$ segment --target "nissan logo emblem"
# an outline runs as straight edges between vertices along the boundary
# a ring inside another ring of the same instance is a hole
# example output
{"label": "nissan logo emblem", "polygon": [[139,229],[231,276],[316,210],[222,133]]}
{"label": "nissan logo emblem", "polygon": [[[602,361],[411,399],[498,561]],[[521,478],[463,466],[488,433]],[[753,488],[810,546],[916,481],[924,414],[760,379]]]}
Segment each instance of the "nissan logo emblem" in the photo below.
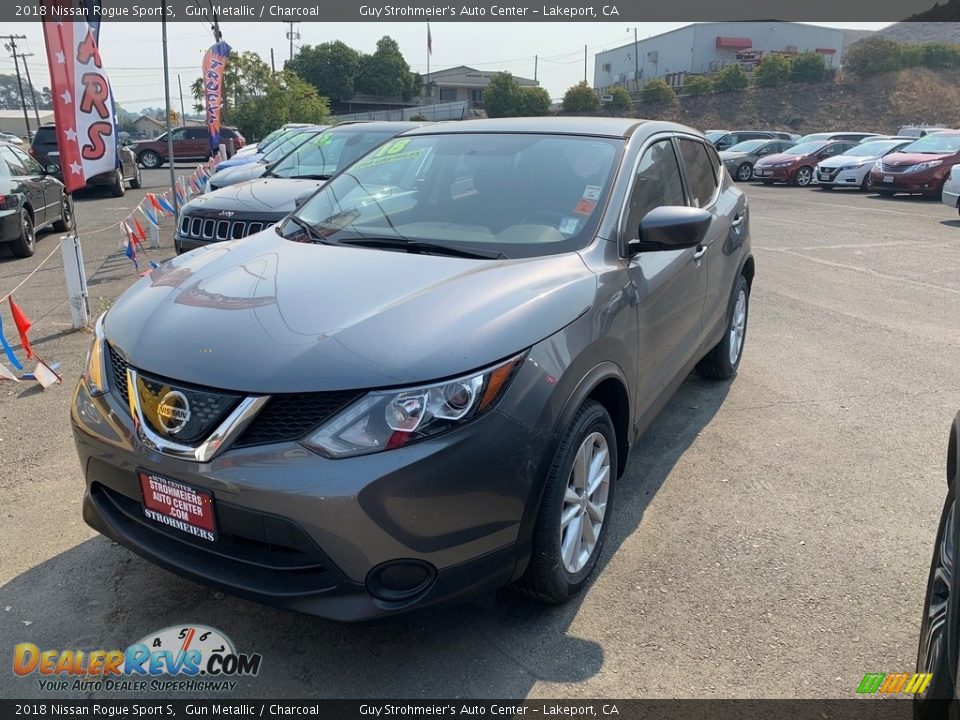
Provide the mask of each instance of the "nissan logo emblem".
{"label": "nissan logo emblem", "polygon": [[170,391],[161,400],[157,409],[157,416],[159,424],[166,433],[173,435],[181,431],[189,422],[191,415],[189,402],[185,395],[178,391]]}

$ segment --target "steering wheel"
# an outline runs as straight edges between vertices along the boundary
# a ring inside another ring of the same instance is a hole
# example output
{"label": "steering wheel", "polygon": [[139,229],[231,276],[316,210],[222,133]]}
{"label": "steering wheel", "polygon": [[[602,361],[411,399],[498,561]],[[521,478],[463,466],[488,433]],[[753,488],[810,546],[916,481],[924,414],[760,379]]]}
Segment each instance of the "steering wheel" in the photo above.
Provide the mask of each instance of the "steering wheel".
{"label": "steering wheel", "polygon": [[535,223],[532,221],[539,220],[543,221],[552,226],[558,226],[564,220],[564,215],[560,212],[548,210],[538,211],[526,216],[521,220],[521,224],[545,224],[543,223]]}

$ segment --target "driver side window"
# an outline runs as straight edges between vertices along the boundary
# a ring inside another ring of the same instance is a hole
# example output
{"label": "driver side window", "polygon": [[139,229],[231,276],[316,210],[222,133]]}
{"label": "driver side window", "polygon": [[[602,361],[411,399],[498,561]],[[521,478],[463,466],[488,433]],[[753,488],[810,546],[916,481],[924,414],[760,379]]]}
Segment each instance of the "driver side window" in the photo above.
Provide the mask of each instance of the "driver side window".
{"label": "driver side window", "polygon": [[626,231],[630,240],[638,237],[640,223],[644,216],[656,207],[665,206],[682,206],[686,205],[679,165],[670,139],[664,139],[651,144],[644,152],[639,163],[629,200]]}

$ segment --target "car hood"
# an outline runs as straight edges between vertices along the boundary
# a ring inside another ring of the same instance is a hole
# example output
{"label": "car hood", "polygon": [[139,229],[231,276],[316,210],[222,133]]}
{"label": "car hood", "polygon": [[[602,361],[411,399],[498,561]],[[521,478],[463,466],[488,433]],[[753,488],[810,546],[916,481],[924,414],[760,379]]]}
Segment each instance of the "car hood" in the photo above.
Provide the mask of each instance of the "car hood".
{"label": "car hood", "polygon": [[160,376],[209,387],[252,393],[300,392],[401,386],[442,379],[483,367],[521,351],[566,326],[591,307],[596,291],[596,278],[577,253],[527,259],[489,261],[349,247],[288,242],[269,229],[242,240],[220,243],[177,257],[134,284],[108,311],[104,327],[107,338],[134,367]]}
{"label": "car hood", "polygon": [[832,168],[841,167],[845,165],[854,163],[861,164],[866,164],[873,163],[881,156],[862,156],[838,155],[824,159],[818,163],[821,167],[828,168]]}
{"label": "car hood", "polygon": [[792,163],[806,160],[810,156],[798,156],[779,153],[777,154],[767,156],[757,161],[756,165],[771,165],[783,162],[790,162]]}
{"label": "car hood", "polygon": [[218,164],[218,168],[224,169],[228,169],[242,166],[252,162],[259,162],[263,157],[263,153],[248,153],[250,154],[238,155],[240,156],[234,155],[233,157]]}
{"label": "car hood", "polygon": [[929,161],[951,157],[954,153],[904,153],[899,152],[892,153],[884,157],[884,164],[893,167],[906,166],[910,166]]}
{"label": "car hood", "polygon": [[209,184],[214,184],[221,188],[261,177],[266,173],[268,165],[260,162],[245,164],[238,167],[228,168],[217,172],[209,178]]}
{"label": "car hood", "polygon": [[183,212],[188,215],[203,215],[218,214],[224,211],[239,213],[246,213],[267,217],[282,217],[296,210],[296,197],[315,191],[327,181],[317,180],[275,178],[265,178],[236,184],[207,193],[192,200],[184,206]]}

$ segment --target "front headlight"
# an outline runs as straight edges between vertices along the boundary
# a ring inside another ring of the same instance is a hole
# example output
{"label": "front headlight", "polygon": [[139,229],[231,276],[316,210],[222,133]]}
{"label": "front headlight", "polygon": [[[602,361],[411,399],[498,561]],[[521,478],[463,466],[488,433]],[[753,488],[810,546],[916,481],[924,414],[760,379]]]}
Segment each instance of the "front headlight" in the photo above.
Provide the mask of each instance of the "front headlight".
{"label": "front headlight", "polygon": [[400,447],[441,433],[472,421],[492,406],[502,393],[524,356],[520,354],[491,368],[461,377],[419,387],[371,392],[342,410],[302,441],[307,447],[327,456],[337,458],[366,454]]}
{"label": "front headlight", "polygon": [[942,164],[944,160],[932,160],[930,161],[922,162],[910,168],[907,172],[917,172],[936,167]]}
{"label": "front headlight", "polygon": [[783,162],[772,165],[772,167],[777,168],[783,168],[791,166],[794,163],[790,162]]}
{"label": "front headlight", "polygon": [[855,162],[844,165],[839,170],[850,170],[857,169],[868,163],[870,161],[858,161],[860,162]]}
{"label": "front headlight", "polygon": [[106,374],[104,368],[104,351],[105,339],[103,329],[104,318],[106,313],[102,313],[95,324],[93,339],[88,352],[83,376],[89,389],[91,395],[98,396],[107,392],[107,386],[105,380]]}

